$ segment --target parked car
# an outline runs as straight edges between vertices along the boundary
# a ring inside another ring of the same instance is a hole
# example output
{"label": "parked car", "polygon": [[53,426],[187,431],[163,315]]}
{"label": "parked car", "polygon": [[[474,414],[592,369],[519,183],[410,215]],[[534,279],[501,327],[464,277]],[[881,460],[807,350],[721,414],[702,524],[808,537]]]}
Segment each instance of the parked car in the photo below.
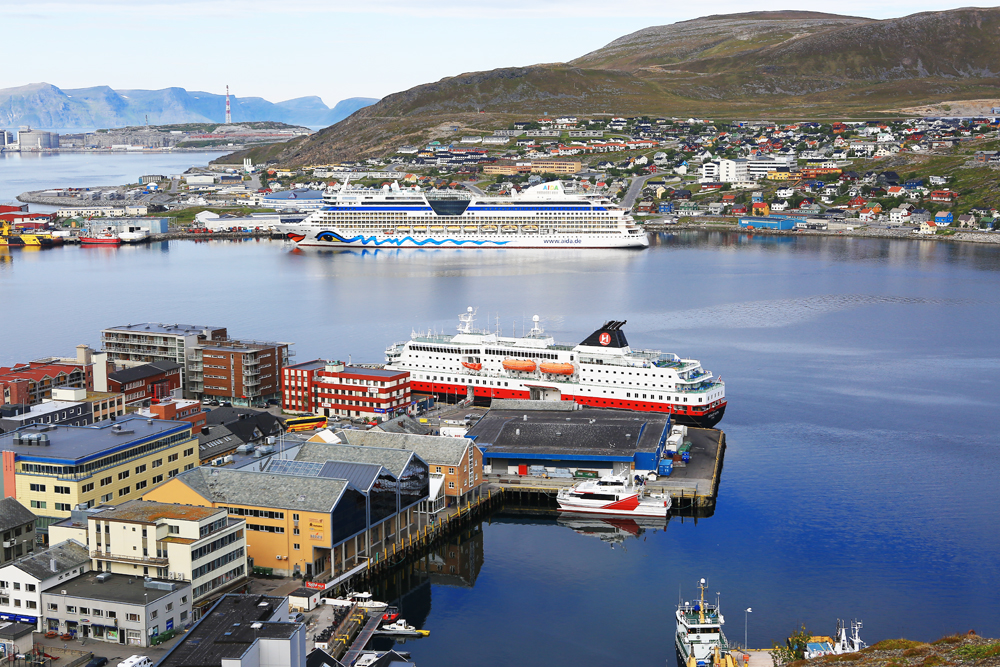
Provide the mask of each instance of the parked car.
{"label": "parked car", "polygon": [[108,664],[108,658],[99,656],[95,656],[87,663],[85,667],[103,667]]}

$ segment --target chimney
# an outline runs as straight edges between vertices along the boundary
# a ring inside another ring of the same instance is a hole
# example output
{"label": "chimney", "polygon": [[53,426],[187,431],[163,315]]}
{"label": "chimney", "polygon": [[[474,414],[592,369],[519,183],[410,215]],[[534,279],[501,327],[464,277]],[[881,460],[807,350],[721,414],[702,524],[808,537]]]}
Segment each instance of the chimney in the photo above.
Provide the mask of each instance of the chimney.
{"label": "chimney", "polygon": [[81,344],[76,346],[77,354],[76,358],[78,363],[86,365],[92,363],[92,351],[87,344]]}
{"label": "chimney", "polygon": [[50,558],[50,570],[53,572],[58,572],[58,568],[57,561],[55,558]]}

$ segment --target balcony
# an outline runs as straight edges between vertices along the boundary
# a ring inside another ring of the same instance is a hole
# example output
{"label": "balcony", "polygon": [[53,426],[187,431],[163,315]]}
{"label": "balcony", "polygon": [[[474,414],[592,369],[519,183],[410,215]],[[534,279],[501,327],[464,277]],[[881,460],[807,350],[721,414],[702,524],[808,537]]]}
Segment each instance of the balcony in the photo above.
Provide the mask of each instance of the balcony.
{"label": "balcony", "polygon": [[90,553],[91,558],[109,561],[137,564],[149,565],[166,566],[169,562],[167,558],[154,557],[150,556],[125,556],[108,552],[95,550]]}

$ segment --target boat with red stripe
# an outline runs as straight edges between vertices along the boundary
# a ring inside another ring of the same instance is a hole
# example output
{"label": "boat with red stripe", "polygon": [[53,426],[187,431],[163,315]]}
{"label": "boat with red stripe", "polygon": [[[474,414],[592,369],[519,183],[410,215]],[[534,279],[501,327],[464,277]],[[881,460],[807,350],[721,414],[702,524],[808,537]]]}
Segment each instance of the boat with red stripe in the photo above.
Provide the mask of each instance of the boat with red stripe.
{"label": "boat with red stripe", "polygon": [[670,497],[661,493],[647,493],[644,484],[638,482],[625,475],[607,475],[597,479],[588,479],[577,483],[571,488],[560,489],[557,495],[558,510],[565,512],[650,517],[666,517],[671,505]]}

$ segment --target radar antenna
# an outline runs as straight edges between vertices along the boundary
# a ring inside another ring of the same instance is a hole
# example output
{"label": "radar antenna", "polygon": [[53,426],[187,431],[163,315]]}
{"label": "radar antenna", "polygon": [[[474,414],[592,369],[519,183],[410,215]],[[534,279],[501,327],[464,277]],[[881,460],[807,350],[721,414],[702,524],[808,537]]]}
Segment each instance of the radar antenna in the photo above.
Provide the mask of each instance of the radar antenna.
{"label": "radar antenna", "polygon": [[459,333],[467,333],[465,334],[473,333],[473,324],[477,310],[470,306],[467,309],[466,313],[460,314],[459,317],[460,323],[457,328]]}

